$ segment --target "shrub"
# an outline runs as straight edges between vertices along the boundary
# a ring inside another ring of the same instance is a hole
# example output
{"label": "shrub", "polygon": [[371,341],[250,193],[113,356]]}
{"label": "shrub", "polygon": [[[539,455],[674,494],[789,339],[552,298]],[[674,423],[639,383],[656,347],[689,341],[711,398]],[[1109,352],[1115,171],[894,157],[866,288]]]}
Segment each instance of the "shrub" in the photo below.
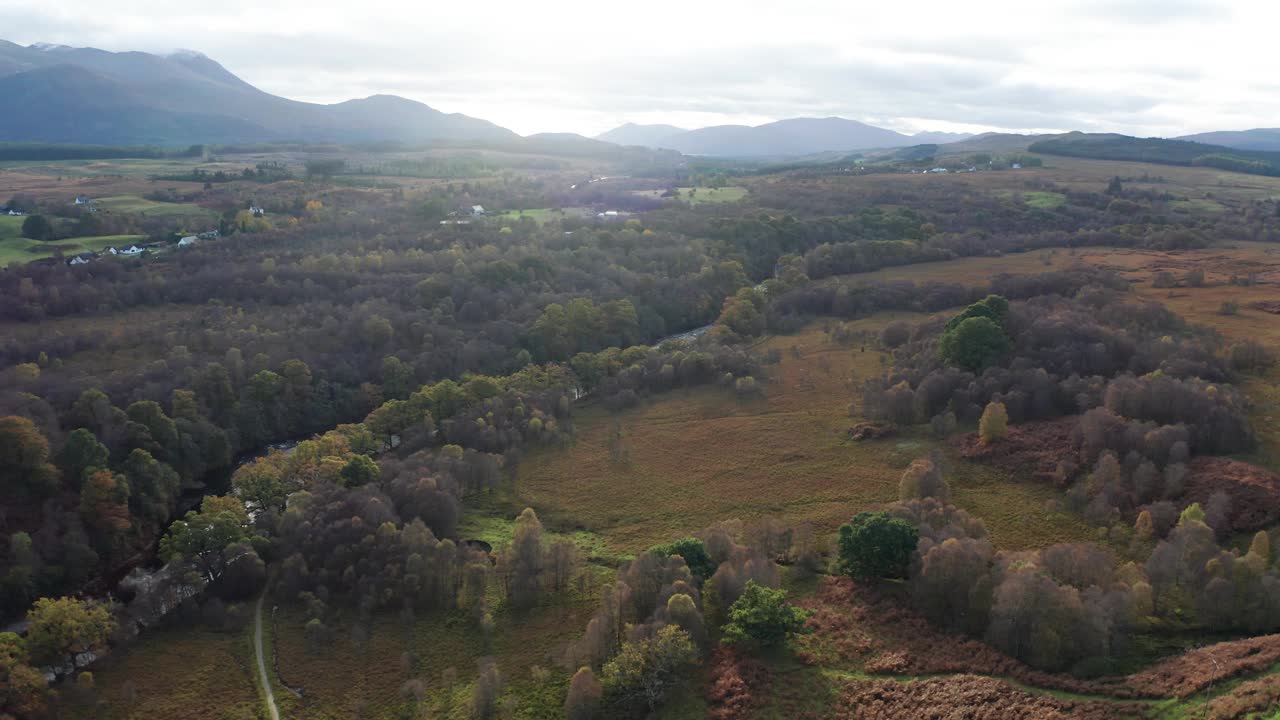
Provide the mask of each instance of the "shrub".
{"label": "shrub", "polygon": [[728,614],[729,622],[723,627],[724,641],[732,643],[752,641],[766,646],[776,644],[786,639],[789,634],[802,632],[809,611],[790,605],[786,600],[787,591],[760,586],[753,581],[748,581],[742,595],[731,606]]}
{"label": "shrub", "polygon": [[848,523],[840,526],[838,539],[839,571],[855,578],[896,577],[904,576],[917,543],[918,530],[906,521],[892,517],[886,512],[861,512]]}
{"label": "shrub", "polygon": [[1006,438],[1008,431],[1008,413],[1004,404],[994,400],[987,405],[981,417],[979,425],[979,435],[984,443],[990,443]]}
{"label": "shrub", "polygon": [[715,572],[717,565],[711,559],[703,542],[694,537],[686,537],[664,545],[653,546],[649,551],[659,555],[669,556],[678,555],[683,558],[691,573],[699,580],[708,578]]}
{"label": "shrub", "polygon": [[612,717],[634,717],[653,713],[660,705],[672,688],[682,680],[697,661],[697,652],[687,633],[674,626],[662,627],[654,636],[628,642],[614,658],[604,665],[602,673],[603,692]]}
{"label": "shrub", "polygon": [[935,463],[927,459],[916,459],[902,475],[899,485],[899,500],[906,500],[918,498],[933,497],[945,500],[949,497],[949,487]]}
{"label": "shrub", "polygon": [[891,349],[899,347],[907,342],[910,337],[910,328],[906,323],[899,321],[895,321],[884,328],[881,333],[881,341],[884,346]]}
{"label": "shrub", "polygon": [[603,694],[602,685],[597,679],[590,667],[582,667],[575,673],[570,682],[569,688],[564,707],[567,720],[592,720],[599,716],[600,708]]}

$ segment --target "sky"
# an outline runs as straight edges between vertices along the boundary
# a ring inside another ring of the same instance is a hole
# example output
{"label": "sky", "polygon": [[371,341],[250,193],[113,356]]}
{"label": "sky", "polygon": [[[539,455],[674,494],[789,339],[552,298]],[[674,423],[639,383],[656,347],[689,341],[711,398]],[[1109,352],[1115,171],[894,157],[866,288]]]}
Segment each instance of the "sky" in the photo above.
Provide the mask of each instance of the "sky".
{"label": "sky", "polygon": [[155,52],[189,49],[201,51],[262,90],[294,99],[328,103],[380,93],[395,94],[498,123],[519,133],[570,132],[594,135],[625,122],[666,123],[689,128],[721,124],[756,124],[789,117],[841,116],[901,131],[1107,131],[1149,136],[1170,136],[1210,130],[1280,126],[1280,86],[1273,33],[1280,24],[1280,3],[1273,0],[1006,0],[936,1],[792,0],[777,2],[704,0],[460,2],[369,0],[336,4],[314,0],[220,0],[210,3],[174,3],[170,0],[0,0],[1,37],[24,45],[36,42]]}

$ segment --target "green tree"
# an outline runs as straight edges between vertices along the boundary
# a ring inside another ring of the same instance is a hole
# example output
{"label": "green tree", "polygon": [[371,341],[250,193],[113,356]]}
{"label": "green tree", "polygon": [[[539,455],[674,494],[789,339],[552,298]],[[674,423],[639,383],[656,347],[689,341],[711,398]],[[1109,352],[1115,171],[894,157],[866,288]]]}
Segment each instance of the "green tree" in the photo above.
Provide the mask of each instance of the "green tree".
{"label": "green tree", "polygon": [[728,622],[722,627],[724,642],[738,643],[752,641],[767,646],[782,642],[790,634],[803,632],[804,624],[810,613],[802,608],[795,607],[786,601],[787,591],[757,585],[753,580],[747,582],[742,594],[729,609]]}
{"label": "green tree", "polygon": [[1009,304],[1005,297],[997,295],[988,295],[986,298],[970,305],[963,311],[948,321],[945,330],[953,330],[961,323],[970,318],[977,317],[986,317],[1002,327],[1008,314]]}
{"label": "green tree", "polygon": [[615,657],[603,666],[602,683],[607,704],[614,710],[625,715],[652,713],[658,708],[671,690],[686,677],[697,661],[697,652],[687,633],[674,626],[666,626],[650,637],[626,643]]}
{"label": "green tree", "polygon": [[24,220],[21,231],[23,237],[39,241],[48,241],[54,239],[55,234],[54,229],[49,220],[42,215],[30,215]]}
{"label": "green tree", "polygon": [[39,665],[59,663],[69,656],[84,652],[99,652],[106,647],[107,640],[116,627],[109,608],[95,602],[66,597],[38,599],[28,614],[27,647],[33,660]]}
{"label": "green tree", "polygon": [[22,638],[13,632],[0,633],[0,718],[22,718],[43,717],[46,705],[45,700],[47,685],[43,674],[29,664],[29,656]]}
{"label": "green tree", "polygon": [[282,469],[279,463],[260,460],[246,464],[236,470],[232,478],[232,484],[239,496],[248,501],[255,503],[258,507],[272,511],[282,509],[289,494],[289,490],[282,475]]}
{"label": "green tree", "polygon": [[99,442],[92,432],[84,428],[78,428],[69,434],[58,457],[58,463],[64,471],[64,475],[77,490],[84,480],[86,469],[107,467],[109,459],[109,450]]}
{"label": "green tree", "polygon": [[1122,182],[1119,176],[1115,176],[1109,183],[1105,191],[1106,194],[1113,197],[1121,195],[1123,191],[1123,187]]}
{"label": "green tree", "polygon": [[903,520],[891,517],[887,512],[861,512],[848,523],[840,526],[837,542],[840,572],[855,578],[904,577],[917,543],[918,533],[916,528]]}
{"label": "green tree", "polygon": [[173,522],[160,545],[160,554],[167,560],[184,559],[192,563],[208,582],[215,582],[237,558],[228,556],[224,551],[230,546],[244,542],[248,537],[242,516],[223,508],[215,505],[188,512],[184,519]]}
{"label": "green tree", "polygon": [[649,550],[656,554],[666,556],[678,555],[682,557],[694,577],[699,580],[704,580],[714,574],[717,566],[711,559],[703,542],[697,538],[685,537],[664,545],[655,546]]}
{"label": "green tree", "polygon": [[965,319],[953,328],[944,332],[940,339],[939,346],[940,355],[943,361],[973,372],[978,372],[997,361],[1010,350],[1010,341],[1003,329],[988,317],[977,316]]}
{"label": "green tree", "polygon": [[340,471],[340,475],[347,487],[354,487],[367,484],[378,479],[380,472],[377,463],[367,456],[357,454],[352,457]]}

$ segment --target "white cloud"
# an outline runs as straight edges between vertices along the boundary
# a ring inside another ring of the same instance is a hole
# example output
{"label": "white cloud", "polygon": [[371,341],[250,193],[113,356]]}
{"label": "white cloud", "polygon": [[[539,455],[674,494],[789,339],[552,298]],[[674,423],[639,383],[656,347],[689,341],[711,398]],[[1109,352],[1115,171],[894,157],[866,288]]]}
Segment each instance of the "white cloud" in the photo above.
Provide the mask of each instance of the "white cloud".
{"label": "white cloud", "polygon": [[46,41],[108,49],[162,51],[184,46],[200,50],[259,88],[289,97],[327,103],[381,92],[405,95],[441,109],[483,117],[521,132],[570,131],[594,134],[626,121],[670,123],[685,126],[738,122],[753,123],[800,115],[840,115],[907,130],[945,128],[1110,130],[1148,135],[1278,125],[1280,97],[1273,89],[1270,33],[1280,20],[1280,4],[1249,0],[1009,0],[870,3],[846,0],[793,0],[787,3],[653,0],[631,4],[561,0],[537,2],[421,3],[387,0],[334,4],[284,0],[268,3],[228,0],[188,7],[157,0],[121,0],[107,8],[91,0],[36,4],[26,0],[0,0],[8,40],[21,43]]}

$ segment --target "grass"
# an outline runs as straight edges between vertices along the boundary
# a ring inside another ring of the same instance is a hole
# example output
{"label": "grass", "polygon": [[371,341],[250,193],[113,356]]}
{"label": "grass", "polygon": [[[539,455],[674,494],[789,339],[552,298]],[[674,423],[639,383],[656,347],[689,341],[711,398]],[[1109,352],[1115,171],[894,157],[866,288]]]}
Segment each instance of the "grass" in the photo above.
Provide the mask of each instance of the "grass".
{"label": "grass", "polygon": [[136,195],[122,195],[95,199],[94,204],[102,210],[108,212],[134,214],[150,217],[172,217],[189,218],[193,220],[209,220],[216,219],[217,215],[215,211],[192,204],[180,203],[170,203],[151,201]]}
{"label": "grass", "polygon": [[39,259],[54,256],[58,250],[67,256],[88,250],[99,251],[107,247],[124,245],[146,239],[145,235],[114,235],[73,238],[47,243],[19,237],[0,238],[0,267],[29,262]]}
{"label": "grass", "polygon": [[1181,200],[1170,203],[1171,207],[1177,212],[1182,212],[1192,214],[1219,214],[1225,211],[1226,208],[1220,203],[1207,199],[1189,199],[1185,200]]}
{"label": "grass", "polygon": [[1028,206],[1040,209],[1055,209],[1066,203],[1066,196],[1061,193],[1040,191],[1024,193],[1024,198]]}
{"label": "grass", "polygon": [[512,210],[501,213],[495,216],[501,220],[518,220],[521,218],[528,218],[540,224],[554,220],[561,219],[566,216],[565,211],[557,208],[539,208],[535,209]]}
{"label": "grass", "polygon": [[212,632],[201,627],[184,627],[148,631],[124,652],[117,652],[93,668],[97,698],[80,697],[64,688],[60,695],[61,717],[92,718],[96,720],[143,720],[151,718],[189,718],[195,720],[256,720],[262,707],[253,673],[252,626],[252,621],[243,630],[227,633]]}
{"label": "grass", "polygon": [[563,718],[562,705],[570,674],[558,664],[566,643],[580,636],[598,601],[594,594],[570,591],[529,612],[519,613],[499,607],[494,612],[495,629],[489,640],[476,628],[471,618],[462,612],[425,616],[407,623],[394,613],[374,614],[367,637],[352,631],[349,614],[344,614],[333,643],[318,655],[308,652],[302,628],[306,618],[298,611],[282,608],[278,636],[279,665],[285,682],[303,687],[304,697],[300,702],[287,695],[291,707],[286,716],[339,720],[357,716],[372,718],[398,718],[414,708],[414,702],[400,693],[402,685],[411,678],[421,680],[428,689],[420,705],[433,717],[466,719],[480,658],[494,657],[505,682],[504,703],[517,709],[516,718]]}
{"label": "grass", "polygon": [[748,188],[741,186],[728,186],[720,188],[700,187],[679,187],[680,198],[692,204],[723,203],[739,202],[748,196]]}
{"label": "grass", "polygon": [[[798,335],[772,338],[765,345],[785,351],[781,364],[773,368],[762,400],[742,402],[726,389],[707,387],[669,393],[644,406],[612,416],[601,407],[587,407],[578,414],[576,443],[568,450],[533,451],[522,463],[515,492],[521,502],[535,508],[548,526],[592,530],[616,553],[633,553],[733,517],[744,521],[772,514],[789,523],[809,522],[820,532],[832,533],[858,511],[897,500],[897,483],[909,461],[944,447],[922,432],[911,431],[895,438],[855,443],[847,439],[850,403],[858,404],[856,389],[865,378],[883,371],[879,353],[830,345],[820,327],[814,324]],[[1050,487],[993,476],[988,470],[952,458],[954,489],[958,504],[986,517],[994,541],[1003,547],[1024,548],[1089,537],[1087,528],[1077,518],[1043,517],[1043,505],[1056,494]],[[910,314],[887,313],[853,323],[854,329],[874,329]]]}

